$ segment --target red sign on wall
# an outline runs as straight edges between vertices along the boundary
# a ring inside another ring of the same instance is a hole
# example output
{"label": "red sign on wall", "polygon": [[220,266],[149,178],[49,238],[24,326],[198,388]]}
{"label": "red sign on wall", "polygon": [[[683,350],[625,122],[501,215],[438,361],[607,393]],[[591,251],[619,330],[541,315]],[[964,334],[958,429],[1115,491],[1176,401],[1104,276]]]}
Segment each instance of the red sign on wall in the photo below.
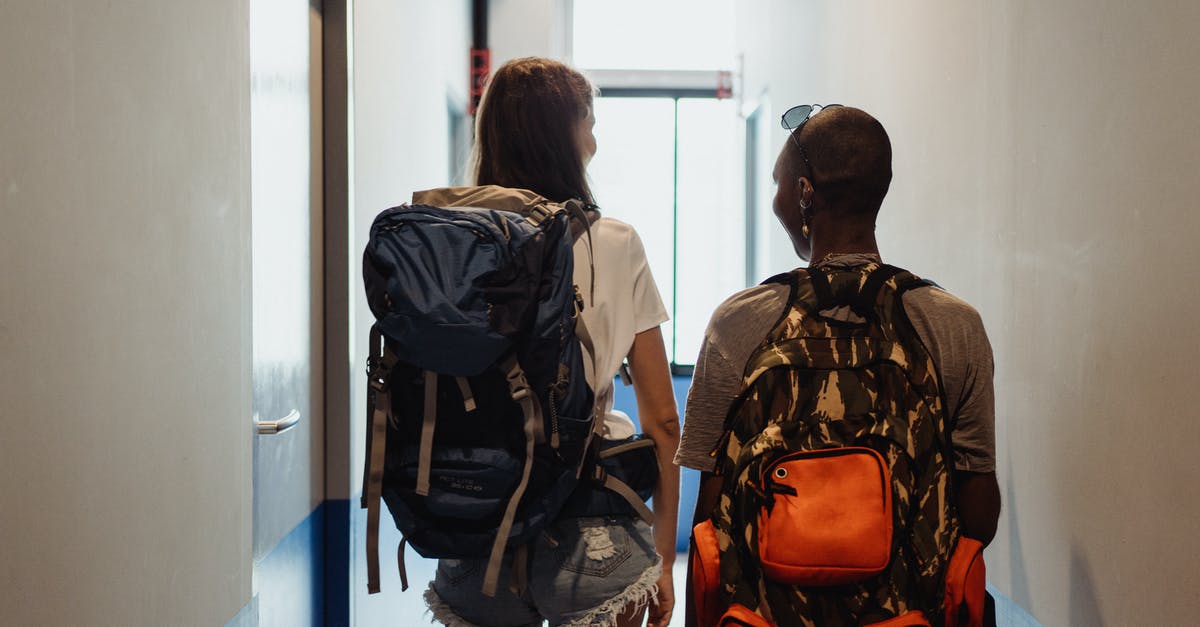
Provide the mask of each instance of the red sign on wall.
{"label": "red sign on wall", "polygon": [[490,49],[472,49],[470,53],[470,100],[468,113],[473,116],[476,112],[490,72]]}
{"label": "red sign on wall", "polygon": [[718,99],[726,99],[732,97],[733,91],[733,76],[731,71],[719,71],[717,75],[717,87],[716,94]]}

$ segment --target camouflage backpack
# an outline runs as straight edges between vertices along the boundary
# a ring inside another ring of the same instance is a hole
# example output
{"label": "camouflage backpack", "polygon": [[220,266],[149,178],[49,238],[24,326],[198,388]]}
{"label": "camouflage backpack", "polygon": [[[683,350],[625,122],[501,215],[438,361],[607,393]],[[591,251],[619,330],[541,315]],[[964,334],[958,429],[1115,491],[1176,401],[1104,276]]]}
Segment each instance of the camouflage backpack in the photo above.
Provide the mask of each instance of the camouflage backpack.
{"label": "camouflage backpack", "polygon": [[[860,625],[884,621],[909,612],[922,612],[934,624],[941,624],[946,566],[960,531],[951,496],[949,435],[938,374],[930,356],[905,313],[900,296],[908,290],[932,284],[896,267],[870,263],[852,268],[797,270],[768,280],[791,285],[790,305],[746,365],[742,390],[726,418],[726,436],[714,450],[723,483],[720,501],[711,519],[719,548],[719,594],[723,607],[738,604],[775,625]],[[787,521],[782,535],[803,534],[813,541],[807,546],[788,539],[787,551],[806,554],[838,551],[822,538],[838,536],[841,527],[853,527],[862,507],[850,504],[848,511],[830,513],[846,493],[817,472],[809,484],[786,483],[788,463],[832,457],[848,451],[880,467],[874,495],[889,501],[878,513],[891,535],[868,533],[880,546],[873,575],[845,577],[845,571],[817,573],[820,585],[797,585],[780,580],[767,553],[766,531],[773,516]],[[794,510],[796,496],[823,491],[836,505],[816,507],[818,524],[800,525],[785,516],[807,516]]]}

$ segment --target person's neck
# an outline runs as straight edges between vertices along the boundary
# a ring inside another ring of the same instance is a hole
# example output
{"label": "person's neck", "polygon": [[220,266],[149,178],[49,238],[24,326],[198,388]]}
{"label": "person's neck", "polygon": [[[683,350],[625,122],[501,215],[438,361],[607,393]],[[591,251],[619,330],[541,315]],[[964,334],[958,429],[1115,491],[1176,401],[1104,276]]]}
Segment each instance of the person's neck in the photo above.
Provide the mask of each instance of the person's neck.
{"label": "person's neck", "polygon": [[846,254],[870,254],[879,255],[879,250],[873,231],[864,235],[860,234],[855,234],[851,236],[831,236],[818,237],[815,232],[812,241],[812,252],[810,264],[819,262],[831,256]]}

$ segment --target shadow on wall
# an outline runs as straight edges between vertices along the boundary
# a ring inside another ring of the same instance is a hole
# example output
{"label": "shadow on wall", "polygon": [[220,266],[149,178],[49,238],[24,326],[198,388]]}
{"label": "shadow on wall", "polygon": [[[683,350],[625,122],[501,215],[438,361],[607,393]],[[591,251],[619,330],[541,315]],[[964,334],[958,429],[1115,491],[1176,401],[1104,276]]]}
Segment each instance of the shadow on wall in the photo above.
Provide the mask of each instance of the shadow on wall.
{"label": "shadow on wall", "polygon": [[1104,623],[1089,563],[1078,545],[1072,547],[1070,565],[1070,592],[1069,603],[1070,625],[1086,625],[1094,627],[1103,627]]}
{"label": "shadow on wall", "polygon": [[1031,599],[1015,504],[1016,497],[1012,472],[1013,465],[1010,452],[1005,466],[1008,471],[1004,481],[1004,493],[1003,506],[1009,529],[1009,557],[1011,572],[1010,584],[1014,599],[1007,597],[989,583],[988,589],[996,601],[996,614],[997,624],[1007,627],[1042,627],[1040,623],[1024,608],[1030,607]]}
{"label": "shadow on wall", "polygon": [[1012,474],[1013,464],[1010,447],[1005,466],[1007,470],[1005,484],[1005,493],[1003,501],[1003,507],[1005,511],[1009,530],[1009,558],[1011,573],[1010,587],[1015,603],[1023,607],[1031,607],[1032,601],[1028,581],[1028,575],[1025,564],[1020,532],[1016,509],[1015,479]]}

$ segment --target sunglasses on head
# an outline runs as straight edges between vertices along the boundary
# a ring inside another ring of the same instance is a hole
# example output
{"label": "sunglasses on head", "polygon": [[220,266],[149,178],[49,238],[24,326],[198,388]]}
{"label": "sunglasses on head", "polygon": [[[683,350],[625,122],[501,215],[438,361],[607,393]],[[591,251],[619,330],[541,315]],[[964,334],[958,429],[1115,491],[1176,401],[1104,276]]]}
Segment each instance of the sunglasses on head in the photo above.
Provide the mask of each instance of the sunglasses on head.
{"label": "sunglasses on head", "polygon": [[810,105],[799,105],[792,107],[785,111],[781,119],[781,124],[783,128],[796,132],[798,132],[808,120],[824,109],[841,106],[840,104],[821,105],[817,104]]}
{"label": "sunglasses on head", "polygon": [[839,104],[822,105],[813,104],[811,105],[798,105],[790,108],[781,116],[781,126],[790,131],[789,135],[796,145],[800,155],[809,171],[812,172],[813,169],[802,146],[798,141],[797,137],[806,123],[819,112],[829,108],[843,106]]}

